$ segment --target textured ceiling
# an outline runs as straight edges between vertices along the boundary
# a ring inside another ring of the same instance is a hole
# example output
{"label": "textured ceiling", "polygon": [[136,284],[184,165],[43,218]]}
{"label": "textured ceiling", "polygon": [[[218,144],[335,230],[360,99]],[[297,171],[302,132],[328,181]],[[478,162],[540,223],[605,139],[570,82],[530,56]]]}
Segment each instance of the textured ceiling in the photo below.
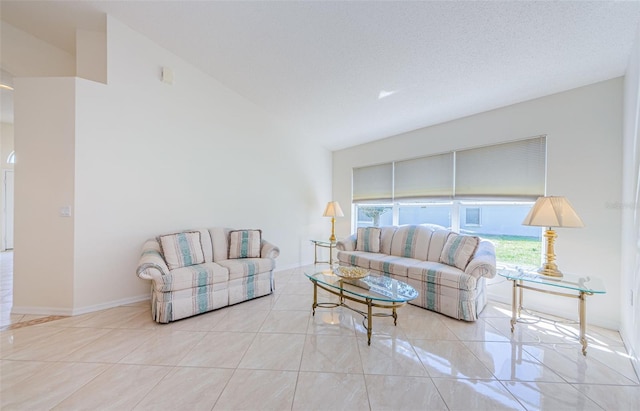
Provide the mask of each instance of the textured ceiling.
{"label": "textured ceiling", "polygon": [[640,26],[640,1],[612,2],[531,2],[527,1],[489,2],[389,2],[261,1],[257,2],[183,1],[63,1],[1,1],[1,19],[74,54],[74,28],[102,29],[101,12],[106,12],[202,70],[288,124],[304,138],[320,140],[328,149],[338,149],[623,75],[634,39]]}

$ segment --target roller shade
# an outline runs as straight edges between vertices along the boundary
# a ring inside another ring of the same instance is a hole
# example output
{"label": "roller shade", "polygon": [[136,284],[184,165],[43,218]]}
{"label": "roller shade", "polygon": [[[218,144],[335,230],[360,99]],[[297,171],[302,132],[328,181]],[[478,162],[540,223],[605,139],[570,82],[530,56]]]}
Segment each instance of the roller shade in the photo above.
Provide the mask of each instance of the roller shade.
{"label": "roller shade", "polygon": [[353,168],[353,203],[391,203],[393,192],[393,163],[382,164],[358,168]]}
{"label": "roller shade", "polygon": [[452,198],[454,193],[453,186],[453,176],[454,170],[453,157],[453,153],[447,153],[443,154],[408,160],[400,161],[394,163],[394,201],[412,201],[429,200],[439,198]]}
{"label": "roller shade", "polygon": [[545,194],[546,156],[546,136],[489,146],[465,150],[457,151],[455,161],[455,198],[497,198],[534,199]]}

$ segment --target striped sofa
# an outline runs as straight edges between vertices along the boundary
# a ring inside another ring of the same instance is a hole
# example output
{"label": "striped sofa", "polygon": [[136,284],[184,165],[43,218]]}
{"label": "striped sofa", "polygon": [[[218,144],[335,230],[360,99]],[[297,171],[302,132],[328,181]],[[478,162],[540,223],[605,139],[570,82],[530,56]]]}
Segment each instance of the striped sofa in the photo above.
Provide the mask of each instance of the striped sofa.
{"label": "striped sofa", "polygon": [[220,308],[269,294],[274,291],[273,271],[275,267],[275,259],[279,254],[279,248],[263,239],[261,230],[235,230],[227,228],[211,228],[190,230],[156,237],[145,241],[136,272],[140,278],[151,281],[151,294],[152,316],[157,323],[166,323]]}
{"label": "striped sofa", "polygon": [[472,236],[460,235],[442,227],[431,225],[407,225],[376,228],[359,228],[357,233],[337,243],[339,265],[356,266],[368,269],[374,274],[389,276],[408,283],[419,292],[419,297],[409,303],[459,319],[474,322],[486,305],[486,278],[493,278],[496,273],[495,249],[493,243]]}

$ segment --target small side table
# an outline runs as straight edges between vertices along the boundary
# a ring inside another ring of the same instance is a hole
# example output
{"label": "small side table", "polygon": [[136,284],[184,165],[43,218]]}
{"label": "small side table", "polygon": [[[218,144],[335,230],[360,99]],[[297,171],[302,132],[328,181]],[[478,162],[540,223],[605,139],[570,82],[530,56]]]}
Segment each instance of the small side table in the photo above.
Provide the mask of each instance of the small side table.
{"label": "small side table", "polygon": [[[586,355],[587,346],[586,331],[586,297],[595,294],[602,294],[607,293],[603,281],[596,277],[582,277],[574,275],[566,274],[562,277],[552,277],[546,276],[530,271],[520,270],[503,270],[498,272],[499,275],[513,282],[512,306],[511,331],[514,332],[514,327],[520,316],[523,306],[523,290],[526,289],[564,297],[577,298],[579,301],[578,308],[579,318],[578,322],[580,331],[579,340],[582,346],[582,354]],[[538,288],[533,285],[548,286],[547,288]]]}
{"label": "small side table", "polygon": [[[325,240],[310,240],[314,245],[314,264],[321,263],[326,263],[333,264],[333,251],[336,247],[337,242],[333,242]],[[329,261],[318,261],[318,247],[323,248],[329,248]]]}

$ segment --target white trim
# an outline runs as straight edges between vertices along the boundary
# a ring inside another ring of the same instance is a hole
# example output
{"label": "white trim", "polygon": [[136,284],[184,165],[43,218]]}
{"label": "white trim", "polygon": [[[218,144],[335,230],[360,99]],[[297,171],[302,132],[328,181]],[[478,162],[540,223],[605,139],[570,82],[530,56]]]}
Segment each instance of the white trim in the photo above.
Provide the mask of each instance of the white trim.
{"label": "white trim", "polygon": [[23,306],[25,307],[17,306],[13,306],[10,314],[23,315],[29,315],[48,316],[52,315],[67,316],[72,316],[72,309],[67,309],[52,307],[37,307]]}
{"label": "white trim", "polygon": [[140,296],[132,297],[95,305],[78,308],[71,308],[41,307],[19,306],[14,306],[11,311],[12,314],[25,315],[38,315],[45,316],[50,315],[71,316],[75,316],[130,304],[150,300],[150,295],[146,294]]}
{"label": "white trim", "polygon": [[71,315],[74,316],[107,309],[121,306],[129,304],[141,302],[150,300],[151,296],[148,294],[139,296],[122,299],[100,304],[78,308],[74,308]]}

